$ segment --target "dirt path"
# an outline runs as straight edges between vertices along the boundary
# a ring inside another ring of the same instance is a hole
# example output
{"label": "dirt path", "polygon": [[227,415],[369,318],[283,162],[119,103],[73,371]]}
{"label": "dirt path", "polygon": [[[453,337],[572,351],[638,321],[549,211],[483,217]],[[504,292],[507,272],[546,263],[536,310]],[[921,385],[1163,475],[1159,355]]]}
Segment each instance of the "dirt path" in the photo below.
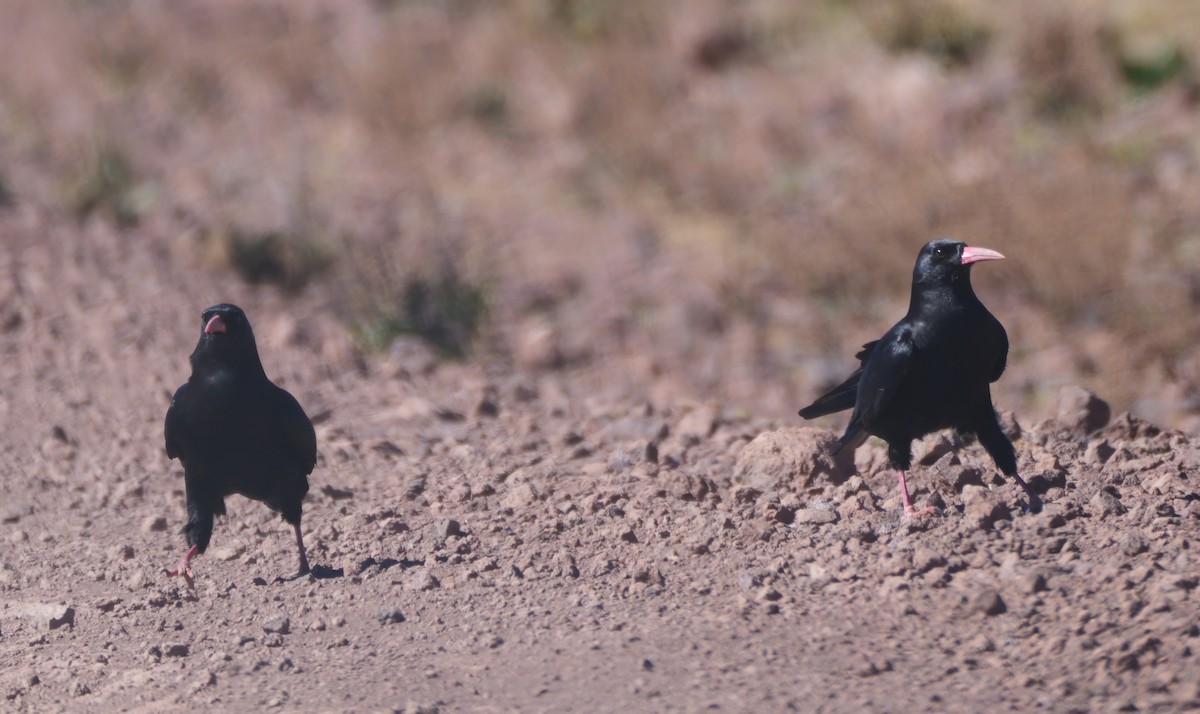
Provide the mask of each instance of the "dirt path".
{"label": "dirt path", "polygon": [[[1186,436],[1122,417],[1090,436],[1053,421],[1021,430],[1022,471],[1048,498],[1044,513],[1024,513],[1015,487],[993,484],[993,468],[976,445],[946,454],[944,436],[926,441],[914,480],[917,501],[941,506],[941,517],[905,523],[878,445],[859,450],[857,476],[821,454],[830,432],[754,418],[734,408],[680,401],[661,403],[608,384],[601,371],[518,373],[491,364],[439,364],[413,343],[362,363],[314,296],[288,307],[272,292],[250,292],[227,277],[181,267],[176,255],[100,228],[38,227],[8,219],[0,398],[5,434],[0,471],[0,708],[19,711],[223,709],[469,711],[923,711],[1174,711],[1200,704],[1198,575],[1200,571],[1200,445]],[[269,374],[293,391],[317,421],[321,453],[305,515],[306,538],[326,577],[286,581],[295,557],[287,526],[258,504],[234,498],[207,554],[198,559],[195,592],[160,573],[183,551],[181,470],[162,453],[161,422],[171,390],[184,379],[198,308],[234,294],[253,319]]]}

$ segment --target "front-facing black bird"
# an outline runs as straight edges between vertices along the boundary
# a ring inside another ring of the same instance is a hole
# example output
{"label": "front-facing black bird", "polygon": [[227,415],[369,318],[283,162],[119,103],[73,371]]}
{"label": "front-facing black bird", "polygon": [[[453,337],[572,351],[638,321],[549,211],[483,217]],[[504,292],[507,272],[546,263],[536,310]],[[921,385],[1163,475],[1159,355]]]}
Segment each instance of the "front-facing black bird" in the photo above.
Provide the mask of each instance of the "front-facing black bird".
{"label": "front-facing black bird", "polygon": [[961,433],[974,433],[1000,470],[1021,485],[1035,509],[1041,502],[1018,473],[1014,447],[999,425],[990,394],[990,384],[1000,378],[1005,368],[1009,341],[1004,328],[976,297],[970,282],[971,266],[976,262],[1004,259],[999,252],[951,240],[933,240],[921,248],[914,270],[909,312],[879,340],[866,344],[857,355],[861,366],[847,380],[799,412],[807,420],[853,407],[853,413],[839,447],[860,445],[870,433],[887,441],[889,464],[896,469],[906,514],[913,517],[933,510],[914,511],[907,490],[906,473],[911,467],[911,441],[941,429],[952,428]]}
{"label": "front-facing black bird", "polygon": [[288,392],[269,381],[262,366],[251,327],[243,311],[233,304],[219,304],[202,311],[200,340],[190,357],[192,376],[175,393],[165,419],[165,441],[168,458],[179,458],[184,468],[188,520],[183,529],[189,549],[172,575],[182,575],[192,587],[191,559],[208,548],[215,514],[225,515],[225,498],[236,493],[264,503],[294,527],[301,575],[310,572],[300,529],[302,502],[309,488],[308,477],[315,465],[317,453],[315,429],[298,402]]}

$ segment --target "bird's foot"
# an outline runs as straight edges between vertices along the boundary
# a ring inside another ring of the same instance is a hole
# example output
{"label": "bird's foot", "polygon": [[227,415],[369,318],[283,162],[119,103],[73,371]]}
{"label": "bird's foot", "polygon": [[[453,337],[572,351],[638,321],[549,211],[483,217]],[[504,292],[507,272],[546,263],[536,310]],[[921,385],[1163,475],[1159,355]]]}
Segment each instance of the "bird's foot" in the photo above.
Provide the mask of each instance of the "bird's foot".
{"label": "bird's foot", "polygon": [[189,589],[194,589],[194,574],[190,566],[182,562],[176,569],[170,570],[163,570],[167,575],[173,577],[182,576],[185,580]]}
{"label": "bird's foot", "polygon": [[163,570],[167,575],[172,577],[183,576],[189,589],[194,589],[194,575],[190,565],[191,558],[198,552],[198,547],[193,544],[189,549],[178,565],[174,570]]}
{"label": "bird's foot", "polygon": [[906,505],[904,514],[905,518],[914,519],[919,519],[924,517],[937,515],[938,512],[936,508],[929,506],[922,509],[915,509],[910,505]]}

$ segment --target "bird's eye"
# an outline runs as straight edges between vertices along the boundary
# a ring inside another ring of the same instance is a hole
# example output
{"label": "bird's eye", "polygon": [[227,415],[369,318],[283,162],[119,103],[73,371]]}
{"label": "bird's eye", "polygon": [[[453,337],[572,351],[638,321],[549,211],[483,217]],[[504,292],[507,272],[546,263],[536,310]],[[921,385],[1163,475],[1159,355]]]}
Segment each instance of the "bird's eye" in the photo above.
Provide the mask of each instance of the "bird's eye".
{"label": "bird's eye", "polygon": [[934,251],[935,256],[941,258],[946,257],[947,253],[947,249],[944,247],[937,247]]}

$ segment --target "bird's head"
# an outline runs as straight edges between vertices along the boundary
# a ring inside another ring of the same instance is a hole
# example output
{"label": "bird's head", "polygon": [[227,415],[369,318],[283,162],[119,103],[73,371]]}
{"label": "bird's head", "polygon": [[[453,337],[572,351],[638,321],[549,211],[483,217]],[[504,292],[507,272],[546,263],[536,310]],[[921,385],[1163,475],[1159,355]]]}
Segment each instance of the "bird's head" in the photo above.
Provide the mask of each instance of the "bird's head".
{"label": "bird's head", "polygon": [[223,303],[206,308],[201,315],[201,336],[192,357],[194,365],[198,360],[209,362],[232,362],[245,361],[258,363],[258,355],[255,341],[251,326],[243,310],[235,305]]}
{"label": "bird's head", "polygon": [[969,246],[963,242],[950,239],[940,239],[931,241],[924,245],[918,256],[914,270],[913,285],[952,285],[958,283],[969,285],[970,266],[977,262],[1004,259],[1003,255],[996,251],[981,247]]}

